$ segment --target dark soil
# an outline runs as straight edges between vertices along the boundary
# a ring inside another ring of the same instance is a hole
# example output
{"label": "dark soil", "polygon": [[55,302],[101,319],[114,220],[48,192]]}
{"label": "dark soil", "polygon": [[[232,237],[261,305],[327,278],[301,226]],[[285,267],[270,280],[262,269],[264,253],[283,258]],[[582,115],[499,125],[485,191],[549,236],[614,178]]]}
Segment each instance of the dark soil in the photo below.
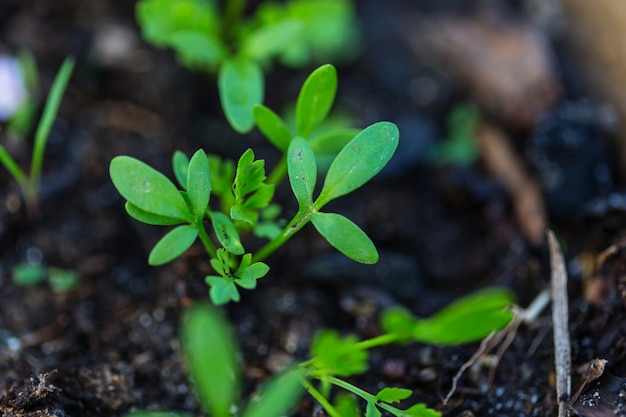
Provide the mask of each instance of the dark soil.
{"label": "dark soil", "polygon": [[[271,164],[278,156],[256,131],[242,138],[228,127],[219,106],[214,76],[191,72],[178,65],[171,51],[158,50],[144,43],[135,22],[132,1],[11,0],[0,3],[0,53],[29,49],[38,61],[43,92],[47,91],[57,69],[67,54],[77,57],[77,66],[47,147],[39,215],[26,215],[16,183],[2,169],[0,177],[0,406],[1,416],[118,416],[132,409],[168,409],[201,415],[183,366],[177,336],[179,316],[189,303],[209,298],[203,277],[210,267],[199,246],[166,267],[148,267],[146,256],[163,231],[129,219],[108,175],[108,164],[114,156],[128,153],[169,174],[173,150],[193,151],[201,147],[208,152],[235,158],[248,146]],[[487,9],[520,22],[528,19],[521,2],[358,1],[357,10],[363,31],[363,50],[353,63],[338,68],[340,83],[336,107],[352,115],[361,127],[383,119],[398,123],[402,146],[391,166],[364,188],[333,205],[366,230],[381,252],[380,267],[360,268],[336,255],[312,229],[306,228],[268,261],[271,271],[255,291],[244,292],[241,302],[226,308],[241,344],[247,395],[288,362],[304,359],[316,331],[328,327],[363,338],[379,335],[378,315],[385,307],[400,304],[425,317],[462,295],[491,286],[511,287],[523,308],[549,283],[549,258],[544,245],[531,245],[521,229],[510,196],[480,161],[468,167],[430,165],[425,162],[427,149],[446,135],[446,116],[455,105],[473,100],[467,89],[411,52],[402,29],[405,16],[472,16]],[[558,58],[555,71],[563,88],[562,101],[531,130],[501,126],[512,136],[517,155],[541,185],[548,209],[548,222],[561,238],[569,270],[570,326],[574,368],[597,357],[609,360],[604,375],[585,389],[575,406],[581,416],[619,415],[623,403],[626,344],[626,257],[621,247],[599,268],[595,257],[623,236],[626,216],[622,181],[614,177],[607,136],[597,106],[590,101],[555,38],[550,44]],[[549,310],[534,322],[523,326],[494,369],[486,360],[468,370],[447,406],[441,404],[455,374],[479,346],[444,347],[415,344],[374,349],[368,372],[351,380],[372,393],[387,385],[413,389],[411,400],[439,409],[445,416],[556,416],[552,335]],[[12,282],[12,268],[23,261],[74,270],[80,274],[80,285],[70,292],[56,293],[46,284],[25,288]],[[267,103],[276,109],[293,100],[310,67],[299,72],[277,66],[267,75]],[[9,145],[0,131],[0,141],[26,166],[31,141]],[[306,397],[293,414],[297,416],[326,416],[322,408]],[[540,162],[548,160],[566,180],[561,187],[552,188]],[[296,208],[287,185],[277,193],[289,214]],[[559,139],[575,137],[579,145],[564,152]],[[588,407],[597,392],[603,408]],[[573,371],[573,392],[582,378]],[[120,50],[107,49],[118,39]],[[603,170],[602,178],[587,173]]]}

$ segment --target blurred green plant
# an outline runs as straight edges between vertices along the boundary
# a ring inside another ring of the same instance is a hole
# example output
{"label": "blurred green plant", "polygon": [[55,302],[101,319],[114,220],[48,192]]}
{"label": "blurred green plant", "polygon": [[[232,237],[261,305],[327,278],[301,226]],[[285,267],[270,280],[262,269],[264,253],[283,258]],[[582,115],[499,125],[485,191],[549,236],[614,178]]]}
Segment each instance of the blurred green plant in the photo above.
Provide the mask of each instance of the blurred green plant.
{"label": "blurred green plant", "polygon": [[71,291],[79,285],[80,279],[78,272],[70,269],[63,269],[55,267],[47,267],[41,264],[36,264],[22,263],[16,265],[12,271],[12,280],[18,285],[28,287],[39,285],[47,280],[53,292],[60,293]]}
{"label": "blurred green plant", "polygon": [[353,7],[350,0],[290,0],[286,2],[263,1],[250,16],[245,16],[247,0],[227,0],[220,5],[216,0],[140,0],[136,7],[136,16],[144,38],[158,47],[171,48],[175,51],[179,61],[185,66],[218,74],[218,89],[221,102],[226,118],[235,130],[242,133],[250,131],[254,125],[251,107],[262,102],[264,95],[264,82],[263,71],[276,59],[288,66],[301,67],[311,62],[327,62],[344,60],[354,54],[358,38]]}
{"label": "blurred green plant", "polygon": [[444,140],[434,145],[431,149],[427,158],[431,163],[439,165],[448,164],[465,167],[471,165],[476,162],[479,156],[479,150],[475,139],[476,131],[480,122],[480,114],[478,109],[474,106],[469,104],[454,106],[447,118],[448,135]]}
{"label": "blurred green plant", "polygon": [[[397,148],[399,133],[396,126],[389,122],[376,123],[351,136],[349,142],[344,139],[349,136],[344,130],[309,143],[306,139],[326,117],[334,100],[337,85],[336,72],[332,66],[325,65],[313,72],[305,82],[299,94],[296,109],[297,130],[294,137],[280,117],[264,106],[255,106],[255,119],[261,130],[276,147],[283,152],[283,157],[270,177],[266,177],[264,160],[257,160],[251,148],[245,151],[236,164],[198,151],[190,159],[180,151],[173,154],[173,172],[181,190],[164,175],[137,159],[127,156],[117,156],[110,163],[110,176],[119,193],[127,200],[126,211],[135,219],[151,225],[176,226],[154,246],[149,256],[150,265],[162,265],[183,254],[199,238],[209,256],[215,274],[206,277],[212,301],[221,304],[240,299],[238,288],[254,289],[258,279],[266,275],[269,269],[262,261],[280,247],[310,221],[330,244],[349,258],[362,263],[375,263],[378,259],[378,252],[368,236],[354,223],[340,214],[321,211],[330,201],[354,191],[367,182],[385,166]],[[287,176],[299,207],[297,213],[287,223],[277,219],[280,210],[272,201],[276,184]],[[319,153],[334,151],[338,148],[336,141],[344,145],[331,162],[318,196],[314,197],[318,173],[315,147]],[[245,252],[241,237],[247,231],[270,240],[254,254]],[[212,201],[213,209],[208,205],[212,194],[219,200]],[[211,224],[210,231],[205,226],[205,220]]]}
{"label": "blurred green plant", "polygon": [[18,183],[22,191],[29,213],[36,213],[38,210],[38,197],[42,167],[45,149],[50,131],[57,115],[59,106],[74,68],[74,58],[67,57],[64,61],[55,78],[53,83],[40,120],[36,130],[30,166],[30,170],[28,174],[24,171],[10,154],[4,146],[0,145],[0,161]]}
{"label": "blurred green plant", "polygon": [[[408,400],[412,393],[410,389],[386,386],[373,395],[343,379],[362,373],[368,369],[369,351],[376,347],[393,343],[419,342],[443,345],[456,345],[480,340],[510,323],[514,316],[512,309],[513,296],[509,290],[493,288],[475,293],[456,301],[428,319],[416,319],[406,311],[395,308],[386,311],[382,318],[382,326],[386,333],[375,338],[359,341],[355,336],[342,336],[334,330],[323,330],[317,335],[310,348],[311,359],[290,368],[271,379],[246,406],[240,407],[241,370],[237,360],[238,350],[229,325],[219,312],[209,305],[196,304],[184,314],[181,337],[183,350],[197,395],[206,413],[215,417],[238,415],[245,417],[270,417],[286,415],[295,405],[305,389],[325,410],[330,417],[349,417],[354,416],[381,417],[383,411],[397,417],[440,417],[441,413],[421,403],[415,404],[406,409],[398,408],[397,403]],[[162,411],[137,411],[129,415],[133,417],[182,417],[188,414]],[[332,393],[332,386],[341,389],[338,393]],[[363,403],[365,407],[365,414],[361,409]]]}

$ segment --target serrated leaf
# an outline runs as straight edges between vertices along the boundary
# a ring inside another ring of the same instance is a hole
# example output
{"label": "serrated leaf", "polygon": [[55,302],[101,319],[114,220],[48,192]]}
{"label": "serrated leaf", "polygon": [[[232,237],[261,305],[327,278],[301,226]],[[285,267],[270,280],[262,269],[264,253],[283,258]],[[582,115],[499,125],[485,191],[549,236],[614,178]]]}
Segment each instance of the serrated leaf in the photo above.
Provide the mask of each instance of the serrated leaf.
{"label": "serrated leaf", "polygon": [[292,136],[290,130],[282,119],[277,114],[267,107],[261,104],[258,104],[253,107],[253,115],[256,125],[266,138],[277,148],[282,151],[286,151],[288,149]]}
{"label": "serrated leaf", "polygon": [[150,265],[155,266],[162,265],[174,259],[179,256],[192,246],[198,235],[198,230],[195,226],[187,225],[183,225],[175,228],[169,232],[155,245],[150,254],[148,261]]}
{"label": "serrated leaf", "polygon": [[239,397],[240,383],[240,369],[236,357],[238,348],[229,325],[217,310],[205,304],[196,304],[185,312],[182,323],[181,342],[196,391],[205,410],[213,417],[229,417],[231,407]]}
{"label": "serrated leaf", "polygon": [[235,227],[229,218],[221,212],[211,212],[210,215],[214,231],[218,240],[223,247],[231,253],[238,255],[244,254],[244,249],[237,231]]}
{"label": "serrated leaf", "polygon": [[310,350],[311,356],[315,359],[315,363],[318,371],[324,374],[328,374],[342,376],[349,376],[361,373],[367,370],[368,352],[365,350],[351,350],[351,347],[358,342],[357,338],[351,335],[342,337],[335,330],[323,330],[317,334],[311,346]]}
{"label": "serrated leaf", "polygon": [[337,75],[336,70],[331,64],[327,64],[320,67],[311,73],[301,88],[296,105],[296,117],[297,133],[299,137],[307,138],[315,128],[322,122],[329,112],[334,101],[337,88]]}
{"label": "serrated leaf", "polygon": [[441,413],[432,409],[428,408],[425,404],[416,404],[408,409],[403,411],[403,416],[412,417],[441,417]]}
{"label": "serrated leaf", "polygon": [[289,414],[290,410],[294,407],[304,390],[302,382],[306,372],[302,369],[297,367],[288,370],[272,378],[261,390],[244,411],[243,417],[280,417]]}
{"label": "serrated leaf", "polygon": [[379,257],[376,249],[374,245],[367,235],[355,224],[344,216],[334,213],[330,213],[314,212],[311,218],[313,224],[320,234],[334,247],[346,256],[358,262],[366,264],[372,264],[377,262]]}
{"label": "serrated leaf", "polygon": [[500,330],[512,320],[514,315],[510,308],[513,298],[511,291],[500,288],[492,288],[471,294],[452,303],[428,319],[417,321],[414,330],[414,340],[445,345],[450,344],[452,345],[466,343],[482,339],[494,331]]}
{"label": "serrated leaf", "polygon": [[176,218],[190,223],[193,218],[185,201],[171,181],[165,176],[148,165],[134,158],[127,156],[117,156],[110,162],[110,177],[118,192],[128,201],[137,207],[147,212],[171,218]]}
{"label": "serrated leaf", "polygon": [[135,219],[146,224],[152,225],[165,226],[177,225],[182,223],[181,219],[174,218],[163,216],[145,211],[141,209],[129,202],[125,202],[125,208],[128,214]]}
{"label": "serrated leaf", "polygon": [[401,401],[410,397],[413,392],[409,389],[390,387],[384,388],[375,395],[375,399],[388,403],[396,403]]}
{"label": "serrated leaf", "polygon": [[206,276],[205,279],[206,283],[210,286],[210,292],[209,292],[211,300],[215,305],[223,305],[231,301],[237,302],[241,299],[238,291],[232,278],[228,277]]}
{"label": "serrated leaf", "polygon": [[243,279],[252,279],[256,280],[261,278],[265,276],[269,271],[269,267],[264,263],[260,262],[257,262],[250,265],[238,274]]}
{"label": "serrated leaf", "polygon": [[291,187],[301,210],[308,209],[312,204],[312,199],[317,177],[317,169],[315,156],[307,141],[300,137],[296,137],[292,141],[289,147],[287,158],[288,170],[288,174]]}
{"label": "serrated leaf", "polygon": [[254,120],[252,112],[253,105],[262,103],[264,92],[264,80],[262,71],[259,65],[255,62],[251,60],[243,58],[226,60],[220,67],[218,77],[218,87],[221,103],[227,119],[233,128],[240,133],[245,133],[251,130],[254,125]]}
{"label": "serrated leaf", "polygon": [[382,326],[386,333],[393,333],[396,337],[398,342],[402,343],[413,339],[416,320],[410,312],[403,308],[399,307],[391,307],[383,312],[381,319]]}
{"label": "serrated leaf", "polygon": [[207,157],[203,150],[198,150],[192,157],[188,166],[187,179],[187,192],[195,216],[196,222],[200,225],[207,209],[211,191],[210,175]]}
{"label": "serrated leaf", "polygon": [[179,184],[182,188],[186,190],[187,184],[187,174],[190,161],[187,155],[181,151],[178,150],[173,153],[172,159],[172,164],[174,175]]}
{"label": "serrated leaf", "polygon": [[321,192],[316,202],[316,206],[320,208],[333,199],[349,193],[365,184],[385,166],[393,155],[398,145],[399,137],[398,128],[391,122],[379,122],[365,128],[344,147],[334,160],[329,169]]}

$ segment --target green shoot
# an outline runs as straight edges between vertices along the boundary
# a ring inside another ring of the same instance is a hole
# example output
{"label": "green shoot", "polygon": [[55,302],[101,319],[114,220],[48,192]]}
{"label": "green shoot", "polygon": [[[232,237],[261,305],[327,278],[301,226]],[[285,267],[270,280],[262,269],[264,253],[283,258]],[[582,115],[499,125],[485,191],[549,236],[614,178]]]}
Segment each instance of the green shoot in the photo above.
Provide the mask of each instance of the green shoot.
{"label": "green shoot", "polygon": [[29,212],[33,213],[38,210],[38,196],[44,153],[48,137],[52,126],[56,118],[61,101],[74,68],[74,62],[73,58],[66,58],[57,74],[53,83],[35,134],[35,138],[31,160],[30,171],[28,176],[20,167],[8,152],[4,146],[0,145],[0,161],[18,183],[24,196]]}

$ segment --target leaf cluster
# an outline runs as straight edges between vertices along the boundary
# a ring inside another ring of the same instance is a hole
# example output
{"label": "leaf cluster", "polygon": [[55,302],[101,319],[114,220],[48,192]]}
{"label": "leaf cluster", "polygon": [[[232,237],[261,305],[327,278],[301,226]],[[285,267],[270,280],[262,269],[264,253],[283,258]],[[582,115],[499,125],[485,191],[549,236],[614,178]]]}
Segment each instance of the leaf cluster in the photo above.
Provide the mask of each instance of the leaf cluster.
{"label": "leaf cluster", "polygon": [[344,51],[354,51],[357,35],[353,8],[350,0],[291,0],[287,2],[263,2],[250,17],[244,17],[246,0],[228,0],[222,8],[216,0],[140,0],[136,7],[136,16],[144,38],[159,47],[168,47],[175,50],[179,60],[186,66],[217,72],[219,96],[227,119],[236,131],[243,133],[250,131],[254,125],[252,106],[263,102],[264,90],[263,67],[276,58],[286,65],[301,67],[311,61],[326,61],[347,55]]}
{"label": "leaf cluster", "polygon": [[[345,140],[346,132],[329,133],[324,140],[315,140],[313,133],[324,121],[331,109],[337,88],[337,76],[334,66],[324,65],[315,70],[306,80],[299,94],[296,109],[296,131],[292,132],[278,115],[264,105],[255,106],[255,120],[260,129],[284,155],[270,176],[275,182],[287,178],[300,208],[288,223],[279,219],[280,207],[272,203],[276,183],[266,176],[265,161],[257,159],[251,149],[245,150],[236,164],[198,150],[190,159],[180,151],[175,152],[172,159],[173,172],[178,186],[164,175],[143,162],[129,156],[117,156],[110,163],[110,174],[113,184],[126,200],[126,210],[130,216],[144,223],[172,228],[153,248],[149,256],[150,265],[162,265],[182,255],[200,238],[211,259],[211,264],[216,274],[206,276],[212,301],[221,304],[241,299],[237,288],[252,289],[256,287],[256,280],[266,275],[269,269],[262,261],[281,246],[294,234],[310,222],[330,244],[351,259],[363,263],[375,263],[379,257],[373,242],[357,225],[341,214],[320,211],[326,204],[359,188],[380,171],[391,158],[398,145],[399,133],[396,126],[389,122],[378,122],[364,129],[339,146],[336,142]],[[334,155],[319,194],[314,198],[318,177],[316,152]],[[246,253],[240,236],[248,231],[270,240],[255,253]]]}

